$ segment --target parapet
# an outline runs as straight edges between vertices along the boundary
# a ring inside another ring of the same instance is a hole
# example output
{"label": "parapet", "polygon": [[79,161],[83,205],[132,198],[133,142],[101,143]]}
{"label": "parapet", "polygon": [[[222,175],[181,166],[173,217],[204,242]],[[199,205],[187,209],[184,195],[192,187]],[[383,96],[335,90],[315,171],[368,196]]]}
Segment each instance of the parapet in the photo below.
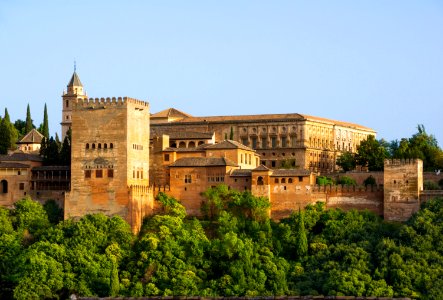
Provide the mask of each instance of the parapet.
{"label": "parapet", "polygon": [[392,166],[409,165],[414,165],[419,163],[420,161],[421,163],[421,159],[385,159],[384,161],[384,165],[387,166]]}
{"label": "parapet", "polygon": [[129,103],[147,107],[149,107],[149,103],[144,101],[132,98],[126,97],[114,97],[110,98],[110,97],[105,98],[100,98],[77,99],[73,102],[73,108],[88,108],[92,109],[97,108],[103,108],[112,107],[125,106]]}

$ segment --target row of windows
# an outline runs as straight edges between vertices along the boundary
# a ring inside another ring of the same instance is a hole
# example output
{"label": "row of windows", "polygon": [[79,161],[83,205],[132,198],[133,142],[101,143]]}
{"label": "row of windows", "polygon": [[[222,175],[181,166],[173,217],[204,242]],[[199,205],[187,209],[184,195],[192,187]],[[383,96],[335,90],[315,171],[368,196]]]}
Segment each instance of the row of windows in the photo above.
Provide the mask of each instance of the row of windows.
{"label": "row of windows", "polygon": [[143,174],[144,174],[143,170],[139,169],[137,170],[133,170],[133,179],[143,179]]}
{"label": "row of windows", "polygon": [[179,148],[194,148],[197,146],[203,145],[204,143],[204,141],[191,141],[187,142],[183,141],[180,141],[177,145],[177,142],[172,142],[170,145],[170,147]]}
{"label": "row of windows", "polygon": [[[265,132],[269,131],[273,133],[277,133],[278,129],[280,129],[280,132],[286,132],[287,130],[287,128],[285,127],[281,127],[279,128],[275,126],[271,127],[268,131],[266,127],[262,127],[261,132],[263,133],[267,133]],[[254,127],[250,129],[251,132],[255,134],[258,130],[258,129]],[[294,126],[291,128],[292,132],[297,132],[297,128],[298,127]],[[248,132],[248,128],[244,127],[242,131],[242,133],[246,133]],[[300,129],[300,134],[302,133],[302,129]]]}
{"label": "row of windows", "polygon": [[143,150],[143,145],[133,144],[133,147],[131,147],[135,150]]}
{"label": "row of windows", "polygon": [[[103,178],[104,174],[103,169],[99,169],[95,170],[95,178]],[[85,170],[84,173],[84,175],[86,179],[90,179],[92,176],[92,171],[94,170]],[[112,169],[107,169],[106,171],[108,179],[109,178],[113,178],[114,176],[114,170]]]}
{"label": "row of windows", "polygon": [[245,154],[241,153],[240,158],[240,163],[250,164],[251,166],[252,162],[252,155],[250,154]]}
{"label": "row of windows", "polygon": [[[279,155],[274,152],[272,152],[271,155],[274,156]],[[286,153],[282,152],[284,153],[280,153],[282,157],[286,156]],[[266,156],[266,153],[264,152],[263,151],[262,156]],[[293,152],[292,151],[291,156],[295,156],[295,153]]]}
{"label": "row of windows", "polygon": [[[92,143],[91,145],[88,143],[86,143],[85,148],[87,150],[91,149],[93,150],[98,149],[102,149],[102,145],[103,145],[103,149],[108,149],[108,145],[107,143],[101,144],[103,143]],[[114,147],[113,143],[110,143],[109,145],[109,149],[113,149]]]}
{"label": "row of windows", "polygon": [[[275,136],[271,136],[269,141],[267,137],[265,137],[261,138],[261,147],[259,148],[264,148],[264,149],[268,148],[269,144],[271,148],[275,148],[279,147],[281,148],[292,147],[296,147],[297,145],[297,138],[298,137],[294,136],[289,139],[288,137],[282,137],[279,139]],[[251,137],[250,139],[246,137],[241,138],[242,145],[243,144],[249,147],[249,139],[251,142],[251,148],[256,149],[258,148],[258,144],[259,140],[257,137]],[[270,144],[267,143],[270,142]]]}

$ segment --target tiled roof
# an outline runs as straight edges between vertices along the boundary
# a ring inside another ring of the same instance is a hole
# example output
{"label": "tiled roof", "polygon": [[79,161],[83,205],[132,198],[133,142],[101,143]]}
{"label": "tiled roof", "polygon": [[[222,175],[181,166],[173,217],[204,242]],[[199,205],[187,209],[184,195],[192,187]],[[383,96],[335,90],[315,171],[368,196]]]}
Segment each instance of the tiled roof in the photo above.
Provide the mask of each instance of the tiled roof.
{"label": "tiled roof", "polygon": [[192,116],[188,114],[178,110],[174,108],[169,108],[167,109],[166,109],[151,115],[151,118],[170,118],[168,117],[175,118],[183,118],[192,117]]}
{"label": "tiled roof", "polygon": [[366,130],[375,132],[373,129],[357,124],[345,122],[324,118],[307,115],[296,113],[289,113],[285,114],[268,114],[246,115],[217,116],[211,116],[195,117],[189,116],[177,121],[171,123],[233,123],[251,122],[282,121],[299,121],[310,120],[318,122],[328,123],[332,125],[336,125],[353,128]]}
{"label": "tiled roof", "polygon": [[186,131],[176,131],[168,133],[170,140],[179,139],[212,139],[214,133],[191,132],[190,132]]}
{"label": "tiled roof", "polygon": [[224,158],[218,158],[196,157],[185,157],[187,158],[183,158],[176,160],[172,165],[171,163],[170,167],[201,167],[222,166],[236,166],[238,165],[228,159]]}
{"label": "tiled roof", "polygon": [[272,172],[271,176],[277,177],[282,177],[289,176],[287,177],[294,176],[309,176],[311,173],[312,172],[308,170],[298,169],[274,169],[276,170],[272,170]]}
{"label": "tiled roof", "polygon": [[38,166],[40,167],[36,167],[32,168],[32,171],[68,171],[70,170],[70,166]]}
{"label": "tiled roof", "polygon": [[40,156],[36,154],[20,153],[14,153],[10,155],[0,155],[0,162],[11,161],[34,161],[39,162],[43,161],[43,158]]}
{"label": "tiled roof", "polygon": [[230,140],[225,140],[216,144],[208,145],[204,148],[207,149],[241,149],[255,152],[256,151],[236,141]]}
{"label": "tiled roof", "polygon": [[252,170],[248,169],[236,169],[231,172],[230,176],[235,177],[250,177],[252,173]]}
{"label": "tiled roof", "polygon": [[18,169],[29,168],[30,166],[26,164],[16,163],[8,163],[0,162],[0,169]]}
{"label": "tiled roof", "polygon": [[75,71],[74,72],[69,83],[68,82],[68,86],[79,86],[83,87],[83,86],[79,78],[79,77]]}
{"label": "tiled roof", "polygon": [[32,144],[30,143],[37,144],[41,144],[41,142],[44,136],[35,129],[33,129],[23,137],[17,144]]}
{"label": "tiled roof", "polygon": [[268,171],[271,170],[267,167],[263,165],[260,165],[260,166],[254,169],[254,171]]}
{"label": "tiled roof", "polygon": [[183,148],[169,147],[164,149],[163,151],[166,152],[204,152],[204,150],[201,145],[195,148]]}

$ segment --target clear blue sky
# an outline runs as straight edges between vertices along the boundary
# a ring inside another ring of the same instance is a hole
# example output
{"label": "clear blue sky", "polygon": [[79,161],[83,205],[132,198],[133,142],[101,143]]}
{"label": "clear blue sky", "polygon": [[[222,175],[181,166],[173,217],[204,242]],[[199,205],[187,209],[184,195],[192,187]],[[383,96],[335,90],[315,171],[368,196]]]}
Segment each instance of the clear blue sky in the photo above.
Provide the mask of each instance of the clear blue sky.
{"label": "clear blue sky", "polygon": [[151,113],[173,107],[196,116],[295,112],[356,123],[373,128],[378,132],[377,137],[389,140],[410,137],[416,130],[417,124],[424,124],[427,131],[435,135],[441,147],[443,143],[443,1],[240,1],[109,1],[26,1],[0,0],[0,109],[8,108],[12,120],[25,119],[27,102],[31,104],[31,112],[37,126],[42,121],[44,102],[48,105],[51,134],[60,133],[61,95],[73,73],[73,60],[77,60],[77,71],[90,97],[128,96],[151,102]]}

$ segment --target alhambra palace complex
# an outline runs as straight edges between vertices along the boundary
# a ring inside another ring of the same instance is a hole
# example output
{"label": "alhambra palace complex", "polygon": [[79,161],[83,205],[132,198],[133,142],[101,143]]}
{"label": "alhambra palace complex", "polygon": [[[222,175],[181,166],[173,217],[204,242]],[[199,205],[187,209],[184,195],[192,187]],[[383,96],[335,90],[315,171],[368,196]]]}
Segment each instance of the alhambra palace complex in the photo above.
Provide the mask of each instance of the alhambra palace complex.
{"label": "alhambra palace complex", "polygon": [[148,102],[130,98],[88,98],[75,71],[62,97],[62,138],[72,128],[72,143],[71,166],[43,166],[41,157],[37,155],[42,137],[35,129],[17,143],[19,150],[9,155],[0,156],[0,205],[10,207],[13,203],[27,195],[39,202],[54,198],[64,209],[65,219],[101,212],[108,215],[121,215],[130,225],[135,233],[139,230],[144,216],[155,214],[160,207],[154,198],[161,191],[180,200],[190,215],[199,215],[203,191],[219,184],[225,184],[231,189],[250,191],[253,195],[268,197],[271,203],[270,216],[276,219],[287,217],[293,211],[315,202],[324,202],[328,208],[337,207],[344,209],[369,209],[389,220],[404,221],[420,208],[420,203],[433,195],[423,191],[423,166],[420,160],[401,161],[397,160],[385,160],[385,172],[353,172],[345,175],[355,178],[360,185],[371,174],[378,184],[373,187],[316,186],[317,174],[334,176],[336,158],[344,151],[355,152],[359,143],[370,135],[375,135],[375,131],[364,126],[294,113],[283,114],[195,117],[172,108],[151,115]]}

